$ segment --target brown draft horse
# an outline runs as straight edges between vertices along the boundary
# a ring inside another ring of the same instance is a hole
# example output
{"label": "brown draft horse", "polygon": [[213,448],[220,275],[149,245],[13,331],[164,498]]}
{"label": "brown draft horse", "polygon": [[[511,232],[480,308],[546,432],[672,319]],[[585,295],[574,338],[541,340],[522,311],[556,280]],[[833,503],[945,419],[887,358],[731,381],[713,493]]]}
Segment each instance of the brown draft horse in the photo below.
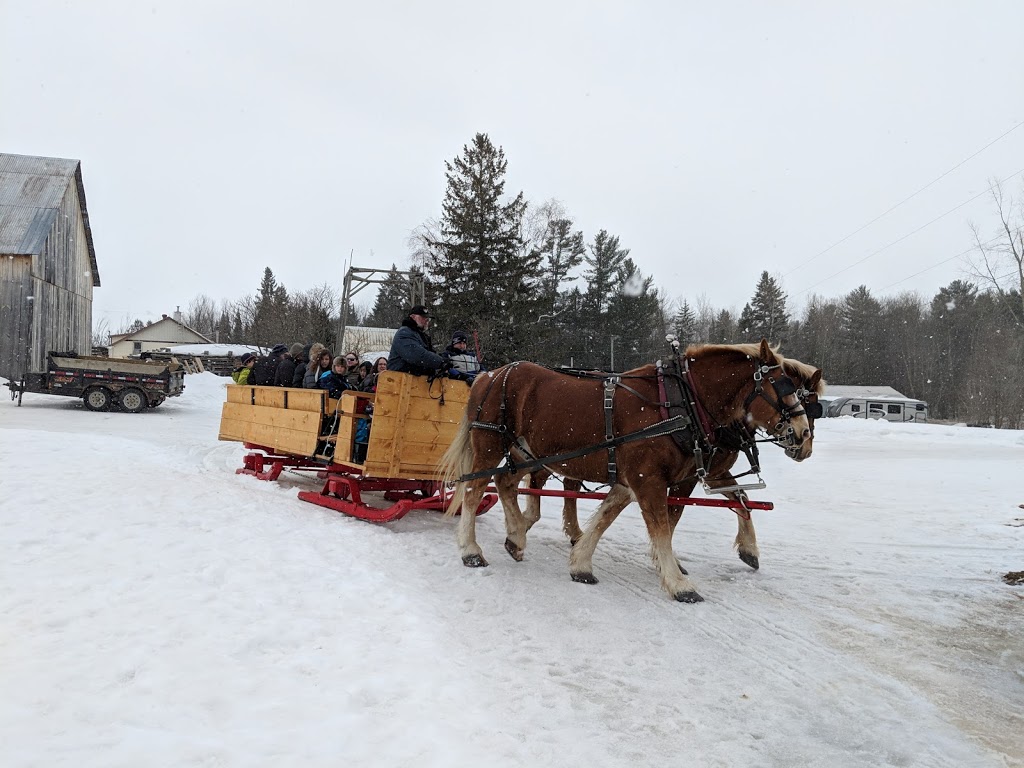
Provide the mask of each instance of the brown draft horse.
{"label": "brown draft horse", "polygon": [[[795,359],[785,358],[782,362],[783,370],[798,386],[797,396],[806,409],[812,436],[814,429],[814,413],[820,413],[820,406],[816,407],[820,395],[824,394],[825,386],[821,370]],[[708,466],[707,482],[711,489],[737,485],[737,480],[730,471],[742,453],[738,447],[719,441]],[[740,559],[756,571],[759,567],[759,552],[754,526],[749,511],[737,515],[738,529],[734,545]],[[563,502],[562,518],[564,532],[574,547],[584,535],[579,525],[576,498],[566,497]],[[669,488],[669,495],[675,497],[689,497],[699,482],[693,462],[686,478]],[[529,488],[541,489],[552,473],[543,468],[529,475]],[[525,516],[527,520],[536,520],[540,518],[539,497],[531,496],[527,499]],[[673,532],[683,512],[683,507],[669,506],[670,526]],[[622,508],[617,510],[605,509],[605,518],[598,527],[603,531],[610,525]],[[579,481],[571,478],[563,478],[563,485],[566,491],[579,491],[583,485]],[[741,502],[746,500],[745,491],[724,492],[727,498]],[[696,354],[700,347],[689,347],[686,355]],[[585,572],[591,570],[579,564]]]}
{"label": "brown draft horse", "polygon": [[[528,529],[540,516],[527,521],[519,507],[516,488],[527,471],[513,467],[537,458],[552,457],[603,443],[609,433],[618,438],[662,422],[657,370],[652,364],[621,374],[622,381],[609,393],[613,406],[608,417],[605,378],[577,377],[521,361],[477,377],[457,434],[441,462],[446,481],[468,478],[458,483],[447,515],[462,510],[456,537],[464,565],[471,567],[487,566],[475,534],[475,511],[492,476],[504,507],[507,536],[505,548],[515,560],[522,560]],[[685,358],[703,409],[715,424],[741,423],[751,431],[762,429],[781,440],[792,459],[802,461],[812,454],[812,435],[806,415],[800,408],[794,385],[782,371],[780,359],[764,340],[760,345],[721,345],[701,347]],[[600,536],[617,514],[629,501],[638,501],[651,541],[651,553],[664,589],[679,602],[698,602],[702,599],[674,559],[671,546],[672,522],[667,503],[668,489],[682,482],[692,470],[693,454],[678,447],[669,434],[621,444],[615,449],[616,480],[570,556],[570,575],[577,581],[594,582],[589,558]],[[603,449],[547,465],[560,474],[586,482],[609,483],[610,452]],[[503,472],[497,469],[508,456],[514,471]]]}

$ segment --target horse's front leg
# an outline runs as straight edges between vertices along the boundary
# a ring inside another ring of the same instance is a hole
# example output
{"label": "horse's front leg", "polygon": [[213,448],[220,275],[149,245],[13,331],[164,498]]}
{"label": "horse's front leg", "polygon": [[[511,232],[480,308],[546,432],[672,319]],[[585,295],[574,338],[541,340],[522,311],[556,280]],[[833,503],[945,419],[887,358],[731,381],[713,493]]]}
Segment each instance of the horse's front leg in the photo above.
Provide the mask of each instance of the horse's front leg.
{"label": "horse's front leg", "polygon": [[582,532],[572,548],[569,560],[570,575],[573,580],[582,583],[594,584],[598,581],[593,574],[592,557],[602,534],[614,521],[619,514],[633,499],[631,491],[623,485],[614,485],[587,524],[586,530]]}
{"label": "horse's front leg", "polygon": [[504,511],[507,536],[505,542],[505,548],[511,557],[518,562],[523,560],[526,541],[526,536],[529,526],[519,506],[518,499],[518,485],[525,473],[513,473],[500,474],[495,477],[495,485]]}
{"label": "horse's front leg", "polygon": [[[651,540],[651,556],[661,580],[662,587],[678,602],[693,603],[704,601],[686,575],[683,574],[672,550],[672,527],[666,499],[667,495],[665,486],[652,483],[638,491],[634,490]],[[674,519],[678,522],[678,516]]]}
{"label": "horse's front leg", "polygon": [[[755,528],[752,521],[751,512],[747,511],[736,514],[738,529],[734,544],[740,560],[756,571],[759,567],[759,549],[757,543]],[[714,478],[710,483],[712,488],[736,484],[736,479],[729,473]],[[742,490],[724,494],[727,498],[739,502],[747,502],[747,494]]]}
{"label": "horse's front leg", "polygon": [[[563,524],[563,531],[570,541],[574,547],[583,535],[578,520],[577,499],[573,497],[564,497],[562,514]],[[563,478],[563,487],[566,492],[578,493],[582,487],[582,482],[571,478]]]}

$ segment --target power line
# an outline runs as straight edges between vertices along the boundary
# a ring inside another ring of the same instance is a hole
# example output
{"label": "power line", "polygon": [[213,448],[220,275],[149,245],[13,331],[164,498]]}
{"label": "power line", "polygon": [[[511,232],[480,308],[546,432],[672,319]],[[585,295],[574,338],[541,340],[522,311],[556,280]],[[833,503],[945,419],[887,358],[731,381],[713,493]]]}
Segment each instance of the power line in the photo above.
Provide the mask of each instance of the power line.
{"label": "power line", "polygon": [[[878,291],[881,292],[887,290],[892,287],[900,284],[956,259],[965,256],[975,250],[976,246],[971,247],[955,255],[938,262],[922,270],[900,280],[883,287]],[[1001,239],[1003,235],[998,235],[980,245],[987,246],[992,244]],[[1005,275],[996,279],[1002,279]]]}
{"label": "power line", "polygon": [[[952,213],[988,193],[990,190],[984,190],[976,195],[952,208],[912,231],[872,252],[866,256],[804,289],[801,294],[806,293],[821,284],[861,264],[871,258],[883,252],[889,248],[905,240]],[[996,182],[1001,184],[1024,172],[1023,168]]]}
{"label": "power line", "polygon": [[881,219],[936,183],[1014,131],[1024,126],[1024,121],[1021,121],[1002,134],[925,185],[868,222],[787,272],[783,276],[785,277],[800,269],[808,264],[854,236]]}

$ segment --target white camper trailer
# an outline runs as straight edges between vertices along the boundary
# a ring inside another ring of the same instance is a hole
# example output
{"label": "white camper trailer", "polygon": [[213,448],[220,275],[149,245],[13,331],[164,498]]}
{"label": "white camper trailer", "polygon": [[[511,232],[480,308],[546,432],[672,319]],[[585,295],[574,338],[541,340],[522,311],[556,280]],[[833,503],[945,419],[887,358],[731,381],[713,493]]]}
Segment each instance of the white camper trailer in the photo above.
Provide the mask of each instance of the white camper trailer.
{"label": "white camper trailer", "polygon": [[897,422],[928,422],[928,407],[926,402],[910,398],[884,397],[869,397],[838,397],[830,403],[826,412],[828,417],[849,416],[860,418],[881,419]]}

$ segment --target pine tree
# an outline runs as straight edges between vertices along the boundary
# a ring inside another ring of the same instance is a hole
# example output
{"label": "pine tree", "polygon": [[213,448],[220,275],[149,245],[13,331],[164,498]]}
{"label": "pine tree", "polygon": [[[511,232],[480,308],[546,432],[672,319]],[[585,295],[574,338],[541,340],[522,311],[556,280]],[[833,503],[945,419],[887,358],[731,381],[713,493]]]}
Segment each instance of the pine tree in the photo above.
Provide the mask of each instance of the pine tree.
{"label": "pine tree", "polygon": [[373,308],[366,321],[367,326],[388,328],[397,327],[403,320],[411,300],[410,287],[408,278],[400,274],[394,263],[391,269],[380,285]]}
{"label": "pine tree", "polygon": [[880,342],[881,326],[881,304],[871,294],[865,285],[861,285],[846,296],[841,309],[843,354],[846,362],[843,368],[849,378],[842,380],[843,384],[867,386],[885,383],[881,381],[883,367],[881,359],[882,346]]}
{"label": "pine tree", "polygon": [[745,305],[739,321],[739,333],[746,341],[757,342],[763,337],[773,343],[783,342],[788,329],[789,319],[786,309],[786,295],[767,271],[763,271],[751,301]]}
{"label": "pine tree", "polygon": [[471,145],[464,146],[462,155],[446,163],[447,190],[443,204],[439,236],[424,235],[428,269],[435,307],[443,331],[458,328],[480,331],[493,361],[509,360],[519,356],[533,336],[531,329],[540,297],[541,255],[525,247],[522,226],[526,205],[521,192],[508,202],[504,202],[504,181],[507,165],[503,150],[494,146],[486,134],[476,134]]}
{"label": "pine tree", "polygon": [[679,340],[683,348],[690,344],[696,343],[697,339],[697,318],[688,302],[684,299],[673,321],[673,331]]}
{"label": "pine tree", "polygon": [[590,246],[590,255],[583,258],[589,268],[583,273],[587,286],[587,297],[591,312],[598,316],[605,312],[613,294],[624,262],[629,254],[629,249],[619,248],[619,238],[608,234],[604,228],[598,232]]}

